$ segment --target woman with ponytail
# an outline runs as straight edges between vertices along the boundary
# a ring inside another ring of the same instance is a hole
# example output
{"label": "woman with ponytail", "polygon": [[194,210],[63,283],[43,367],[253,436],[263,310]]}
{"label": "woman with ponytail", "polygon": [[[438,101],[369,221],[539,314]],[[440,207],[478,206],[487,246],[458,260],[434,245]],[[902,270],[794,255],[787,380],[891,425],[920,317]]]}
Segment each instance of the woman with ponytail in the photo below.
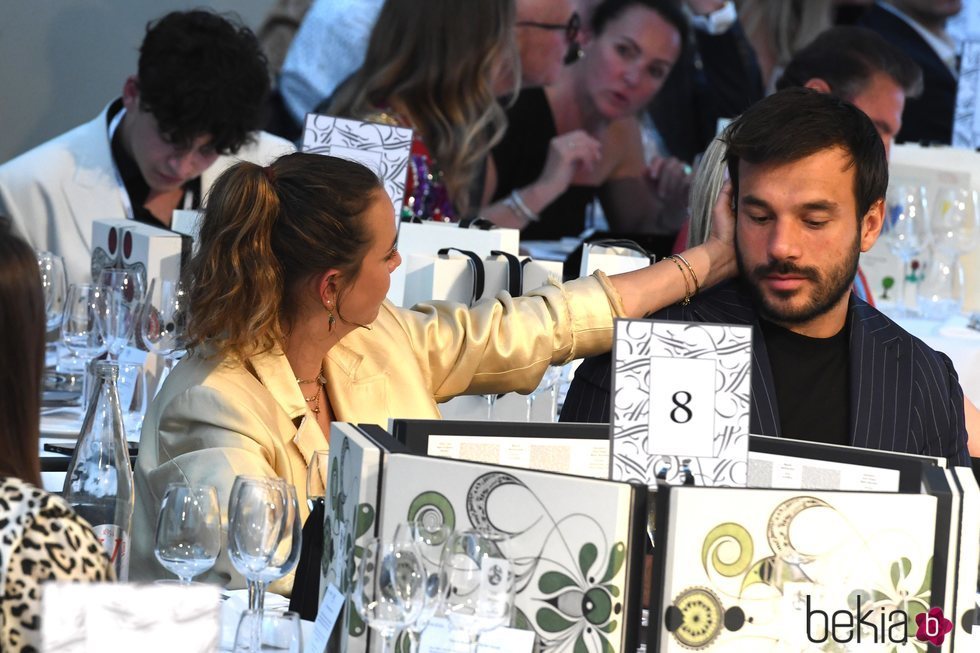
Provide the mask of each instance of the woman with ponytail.
{"label": "woman with ponytail", "polygon": [[[705,244],[684,253],[689,269],[669,260],[636,272],[607,278],[603,273],[562,284],[555,281],[520,298],[503,293],[470,307],[439,301],[403,310],[386,301],[391,272],[400,264],[394,210],[377,177],[361,164],[316,154],[298,153],[284,156],[266,168],[243,162],[227,170],[212,188],[199,237],[199,250],[190,264],[189,354],[174,368],[148,410],[143,428],[137,465],[132,574],[136,580],[164,575],[153,556],[153,534],[161,499],[169,482],[214,484],[225,506],[236,474],[281,477],[303,492],[312,452],[328,448],[330,421],[387,425],[389,418],[439,418],[437,403],[458,395],[534,390],[548,367],[610,349],[614,316],[641,316],[692,294],[694,273],[704,288],[734,273],[733,220],[723,198],[713,224],[714,234]],[[205,580],[242,587],[223,547],[220,558]],[[272,591],[289,593],[293,578],[286,577]],[[300,501],[301,518],[307,519],[307,503]]]}

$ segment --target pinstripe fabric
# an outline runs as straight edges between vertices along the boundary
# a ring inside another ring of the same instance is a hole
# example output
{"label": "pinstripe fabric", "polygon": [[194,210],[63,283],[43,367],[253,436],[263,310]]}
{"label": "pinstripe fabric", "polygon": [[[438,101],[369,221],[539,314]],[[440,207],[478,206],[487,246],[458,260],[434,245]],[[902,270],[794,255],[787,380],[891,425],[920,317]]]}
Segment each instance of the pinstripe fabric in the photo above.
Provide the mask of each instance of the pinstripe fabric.
{"label": "pinstripe fabric", "polygon": [[[862,447],[946,457],[951,465],[969,465],[963,409],[963,396],[956,373],[948,357],[931,349],[868,304],[852,296],[850,304],[851,445]],[[750,427],[752,433],[781,436],[776,396],[766,348],[751,299],[738,283],[729,281],[699,296],[687,306],[671,306],[651,316],[656,319],[753,325],[752,401]],[[566,397],[560,421],[591,422],[608,422],[611,355],[607,354],[588,359],[579,367]]]}

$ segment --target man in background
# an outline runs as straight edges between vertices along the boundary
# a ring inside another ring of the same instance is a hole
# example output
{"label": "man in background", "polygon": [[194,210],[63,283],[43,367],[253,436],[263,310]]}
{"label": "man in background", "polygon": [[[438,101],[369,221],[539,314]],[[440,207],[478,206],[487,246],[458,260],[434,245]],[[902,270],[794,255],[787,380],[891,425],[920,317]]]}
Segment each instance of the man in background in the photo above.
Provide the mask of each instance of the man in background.
{"label": "man in background", "polygon": [[0,213],[10,214],[16,228],[34,248],[59,254],[65,259],[69,280],[78,283],[90,280],[92,225],[97,219],[131,219],[168,229],[174,209],[199,209],[212,183],[223,170],[241,158],[263,164],[293,149],[289,143],[257,130],[269,85],[265,59],[253,32],[209,11],[172,12],[148,26],[140,51],[137,73],[123,81],[122,96],[111,102],[95,119],[33,149],[0,166]]}

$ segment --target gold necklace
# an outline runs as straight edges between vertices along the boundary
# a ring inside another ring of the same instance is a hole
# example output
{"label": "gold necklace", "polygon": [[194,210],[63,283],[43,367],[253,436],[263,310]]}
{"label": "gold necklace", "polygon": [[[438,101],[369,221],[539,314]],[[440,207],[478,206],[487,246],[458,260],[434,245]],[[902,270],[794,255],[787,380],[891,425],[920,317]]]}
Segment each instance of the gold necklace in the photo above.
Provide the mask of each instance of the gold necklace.
{"label": "gold necklace", "polygon": [[317,383],[317,392],[308,397],[303,395],[304,400],[308,403],[313,403],[311,410],[317,417],[320,411],[319,402],[319,398],[327,380],[320,372],[315,379],[309,380],[303,380],[296,377],[296,382],[301,385]]}

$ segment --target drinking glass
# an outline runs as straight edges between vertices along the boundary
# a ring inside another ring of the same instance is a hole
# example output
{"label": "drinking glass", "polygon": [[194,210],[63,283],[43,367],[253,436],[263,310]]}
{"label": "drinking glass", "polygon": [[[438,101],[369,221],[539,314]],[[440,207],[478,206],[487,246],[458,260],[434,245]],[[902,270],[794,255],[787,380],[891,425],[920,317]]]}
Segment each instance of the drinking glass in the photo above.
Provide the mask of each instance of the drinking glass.
{"label": "drinking glass", "polygon": [[447,590],[443,595],[442,609],[454,629],[463,631],[467,638],[470,652],[475,653],[481,632],[510,624],[515,592],[515,576],[503,551],[509,538],[504,534],[475,531],[465,531],[452,535],[442,557],[442,570],[446,578]]}
{"label": "drinking glass", "polygon": [[118,388],[120,397],[120,404],[127,440],[132,441],[139,441],[142,424],[147,404],[146,385],[143,366],[137,363],[119,362]]}
{"label": "drinking glass", "polygon": [[45,306],[46,322],[46,330],[50,332],[60,327],[63,316],[68,287],[67,275],[64,260],[61,256],[45,251],[37,251],[36,255],[39,267]]}
{"label": "drinking glass", "polygon": [[317,503],[323,503],[326,492],[326,484],[328,476],[329,454],[329,450],[315,450],[309,463],[307,477],[307,499],[308,507],[312,513]]}
{"label": "drinking glass", "polygon": [[258,590],[262,593],[258,600],[258,609],[262,609],[264,601],[264,590],[267,585],[278,580],[286,575],[297,565],[301,552],[303,523],[299,513],[296,488],[291,484],[286,483],[280,479],[274,479],[281,483],[286,502],[283,525],[277,546],[267,566],[257,574]]}
{"label": "drinking glass", "polygon": [[177,358],[177,353],[183,349],[189,299],[188,293],[182,282],[171,280],[162,280],[154,278],[150,283],[140,318],[141,337],[149,350],[168,359]]}
{"label": "drinking glass", "polygon": [[249,610],[262,610],[265,585],[260,580],[261,575],[272,562],[280,545],[280,540],[286,525],[287,505],[285,483],[280,479],[264,477],[239,475],[235,479],[229,499],[227,548],[230,560],[237,571],[247,579],[249,591]]}
{"label": "drinking glass", "polygon": [[423,606],[418,618],[405,629],[409,637],[410,653],[414,653],[418,650],[421,633],[438,613],[446,588],[446,578],[441,569],[441,563],[443,552],[452,534],[452,529],[443,523],[431,522],[424,516],[416,521],[401,523],[396,528],[393,540],[395,544],[402,546],[414,545],[418,551],[424,574],[423,592]]}
{"label": "drinking glass", "polygon": [[881,236],[888,245],[891,251],[903,261],[900,286],[901,300],[895,310],[901,315],[912,315],[916,312],[908,305],[907,292],[910,276],[915,280],[912,262],[915,257],[920,256],[929,241],[928,208],[924,188],[920,185],[905,183],[898,183],[889,187],[886,196],[885,216]]}
{"label": "drinking glass", "polygon": [[939,320],[943,320],[962,309],[964,277],[960,256],[971,251],[980,239],[980,216],[976,192],[970,189],[948,186],[938,186],[934,207],[929,216],[929,229],[932,242],[932,254],[927,263],[924,277],[918,289],[919,308],[925,317]]}
{"label": "drinking glass", "polygon": [[269,612],[246,610],[242,614],[237,627],[233,652],[238,653],[258,653],[263,652],[300,653],[302,649],[302,635],[299,614],[295,612]]}
{"label": "drinking glass", "polygon": [[378,538],[371,538],[365,543],[353,595],[354,604],[364,622],[377,631],[382,640],[382,653],[391,653],[398,632],[417,619],[424,606],[424,572],[418,551],[414,545],[404,546],[393,543],[384,543]]}
{"label": "drinking glass", "polygon": [[104,287],[96,284],[72,284],[68,289],[61,325],[61,340],[68,352],[72,354],[80,364],[80,370],[71,370],[81,372],[82,380],[81,412],[83,416],[87,410],[92,388],[89,371],[92,361],[106,352],[107,346],[104,335],[103,323],[106,317],[104,311],[106,307],[105,296],[107,291]]}
{"label": "drinking glass", "polygon": [[221,527],[221,517],[216,488],[209,485],[194,485],[171,483],[166,489],[156,527],[154,553],[161,565],[179,578],[180,585],[189,585],[193,577],[203,573],[213,567],[220,551]]}
{"label": "drinking glass", "polygon": [[143,273],[135,269],[121,268],[106,268],[100,272],[97,281],[108,290],[105,296],[107,305],[104,311],[106,316],[104,324],[109,360],[117,360],[122,349],[129,344],[134,335],[140,309],[145,293],[146,285]]}

